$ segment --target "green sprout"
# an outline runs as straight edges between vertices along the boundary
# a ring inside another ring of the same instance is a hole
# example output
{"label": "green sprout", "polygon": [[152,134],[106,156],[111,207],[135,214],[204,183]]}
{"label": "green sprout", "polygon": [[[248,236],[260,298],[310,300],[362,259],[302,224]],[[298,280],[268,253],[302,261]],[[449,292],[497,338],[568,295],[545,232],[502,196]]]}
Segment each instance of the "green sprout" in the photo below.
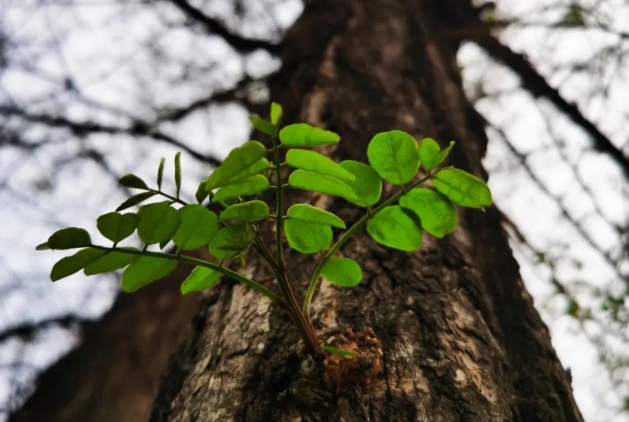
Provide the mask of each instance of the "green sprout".
{"label": "green sprout", "polygon": [[[56,281],[82,270],[88,276],[124,269],[121,285],[124,292],[133,292],[170,274],[181,261],[197,266],[180,286],[182,294],[210,289],[225,275],[266,296],[289,314],[299,331],[308,351],[317,362],[321,362],[327,352],[349,357],[358,357],[353,353],[321,344],[310,320],[310,307],[321,277],[343,288],[356,287],[362,279],[361,264],[349,258],[336,255],[342,246],[363,227],[375,241],[387,247],[410,252],[420,248],[423,231],[440,238],[455,230],[458,221],[454,205],[481,209],[492,204],[491,192],[483,181],[459,168],[438,168],[446,159],[455,142],[443,149],[430,137],[418,143],[410,134],[397,130],[376,134],[370,142],[367,151],[369,164],[348,160],[338,163],[310,148],[339,143],[338,134],[302,123],[281,127],[282,107],[273,102],[269,120],[256,116],[250,118],[254,128],[270,138],[271,149],[257,141],[250,141],[232,150],[220,166],[200,184],[196,192],[197,204],[190,204],[181,199],[181,161],[179,152],[175,157],[175,195],[162,191],[164,160],[160,162],[157,175],[157,188],[153,189],[137,176],[129,174],[119,178],[120,185],[142,191],[123,202],[116,210],[98,217],[97,229],[114,244],[107,246],[93,244],[87,230],[72,227],[59,230],[36,248],[58,250],[81,249],[57,262],[51,271],[51,280]],[[295,204],[285,210],[284,194],[287,187],[339,197],[365,209],[364,214],[350,226],[335,214],[308,204]],[[299,304],[288,276],[284,247],[285,238],[292,249],[304,254],[319,254],[320,258],[310,279],[303,304]],[[279,288],[278,292],[224,265],[232,259],[243,263],[249,250],[259,253],[272,270]],[[270,219],[275,221],[275,245],[268,245],[259,233],[260,224]],[[135,232],[144,245],[142,249],[118,245]],[[202,260],[183,253],[206,247],[214,260]],[[274,191],[276,200],[274,214],[260,197],[266,191]],[[390,196],[382,201],[383,182],[400,187]],[[137,213],[120,213],[155,197],[166,200],[140,206]],[[175,253],[161,252],[171,241],[176,245]],[[203,204],[208,199],[212,209],[221,209],[218,215]],[[292,170],[286,181],[283,168]],[[335,241],[334,230],[344,231]],[[159,251],[147,249],[152,245],[159,245]]]}

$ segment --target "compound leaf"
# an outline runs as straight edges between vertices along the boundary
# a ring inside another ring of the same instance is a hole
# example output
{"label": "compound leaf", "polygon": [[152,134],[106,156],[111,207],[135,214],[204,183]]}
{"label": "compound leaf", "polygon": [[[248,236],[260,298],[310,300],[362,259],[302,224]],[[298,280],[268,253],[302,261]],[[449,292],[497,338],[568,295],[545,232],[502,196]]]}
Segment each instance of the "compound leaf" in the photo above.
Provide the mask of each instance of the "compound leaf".
{"label": "compound leaf", "polygon": [[154,196],[157,193],[151,192],[142,192],[131,197],[124,201],[116,210],[117,212],[127,209],[140,203]]}
{"label": "compound leaf", "polygon": [[407,251],[414,251],[421,245],[422,239],[422,233],[420,225],[401,207],[396,205],[386,207],[374,215],[367,223],[367,230],[369,234],[374,240],[383,245],[396,249]]}
{"label": "compound leaf", "polygon": [[454,141],[451,141],[448,147],[443,150],[441,150],[437,142],[431,138],[424,138],[419,145],[419,159],[421,163],[427,171],[431,170],[441,164],[445,159],[454,145]]}
{"label": "compound leaf", "polygon": [[368,165],[357,161],[349,160],[346,160],[340,163],[340,165],[355,176],[355,180],[347,183],[355,193],[357,198],[353,200],[344,198],[360,206],[367,207],[371,206],[378,202],[381,196],[382,190],[382,180],[376,171]]}
{"label": "compound leaf", "polygon": [[[139,256],[122,252],[114,251],[109,251],[85,267],[84,270],[85,275],[89,276],[118,270],[123,268],[140,258]],[[129,247],[125,249],[138,251],[136,248]]]}
{"label": "compound leaf", "polygon": [[176,209],[170,206],[168,201],[146,205],[141,207],[138,213],[139,221],[137,231],[141,240],[147,245],[164,242],[171,239],[181,224],[181,219],[179,214]]}
{"label": "compound leaf", "polygon": [[308,150],[298,149],[290,149],[286,155],[286,161],[289,166],[294,168],[306,170],[316,173],[323,174],[349,181],[355,181],[355,176],[354,175],[329,158],[317,152]]}
{"label": "compound leaf", "polygon": [[179,198],[181,187],[182,178],[181,165],[181,153],[177,152],[175,156],[174,162],[175,168],[175,175],[176,193],[176,197]]}
{"label": "compound leaf", "polygon": [[200,204],[202,204],[209,194],[207,190],[206,189],[206,182],[202,181],[199,185],[197,190],[195,194],[196,201]]}
{"label": "compound leaf", "polygon": [[206,189],[208,192],[216,188],[235,181],[252,174],[251,171],[256,170],[257,173],[263,169],[257,170],[260,166],[260,160],[266,155],[267,151],[266,147],[257,141],[250,141],[234,149],[230,152],[223,162],[206,180]]}
{"label": "compound leaf", "polygon": [[305,123],[299,123],[286,126],[280,131],[279,136],[282,145],[289,147],[308,147],[333,144],[339,142],[340,138],[336,133],[315,127]]}
{"label": "compound leaf", "polygon": [[287,212],[288,219],[294,219],[304,221],[310,223],[327,225],[343,229],[347,229],[344,221],[332,213],[308,204],[295,204],[290,207]]}
{"label": "compound leaf", "polygon": [[62,259],[53,266],[50,277],[53,282],[71,275],[79,271],[89,264],[96,260],[106,253],[104,251],[92,248],[85,248],[70,256]]}
{"label": "compound leaf", "polygon": [[436,189],[445,195],[453,202],[464,207],[475,208],[480,208],[492,205],[492,196],[488,187],[485,182],[469,173],[459,169],[443,169],[436,173],[433,179],[433,183]]}
{"label": "compound leaf", "polygon": [[120,185],[132,188],[143,189],[149,189],[146,183],[142,179],[137,176],[133,174],[127,174],[122,176],[119,180]]}
{"label": "compound leaf", "polygon": [[270,119],[271,123],[277,126],[279,123],[283,115],[283,109],[281,105],[275,102],[271,102],[270,113]]}
{"label": "compound leaf", "polygon": [[220,281],[222,274],[219,272],[205,267],[197,266],[183,282],[180,289],[182,294],[187,294],[192,292],[196,292],[211,288]]}
{"label": "compound leaf", "polygon": [[261,175],[258,174],[239,181],[225,185],[216,192],[212,200],[214,202],[225,200],[225,199],[236,198],[243,196],[257,194],[269,188],[270,186],[268,179]]}
{"label": "compound leaf", "polygon": [[103,236],[115,243],[122,241],[133,233],[137,227],[138,223],[138,216],[134,213],[121,214],[117,212],[112,212],[100,216],[97,220],[97,228]]}
{"label": "compound leaf", "polygon": [[83,229],[74,227],[70,227],[59,230],[50,236],[47,242],[49,248],[55,250],[64,250],[89,246],[91,245],[91,239],[87,231]]}
{"label": "compound leaf", "polygon": [[183,250],[193,250],[210,243],[218,231],[218,220],[217,215],[200,204],[191,204],[181,207],[178,212],[181,222],[172,239],[177,246]]}
{"label": "compound leaf", "polygon": [[176,269],[177,265],[177,261],[150,256],[142,256],[127,267],[123,274],[121,286],[124,291],[129,293],[134,292],[142,287],[160,279],[166,276]]}
{"label": "compound leaf", "polygon": [[322,275],[328,280],[333,283],[343,287],[354,287],[359,284],[362,279],[362,272],[358,263],[349,258],[345,258],[331,257],[325,264],[322,269]]}
{"label": "compound leaf", "polygon": [[230,220],[230,219],[250,222],[262,220],[269,217],[270,213],[268,205],[264,202],[259,200],[254,200],[230,206],[221,212],[220,217],[221,220]]}
{"label": "compound leaf", "polygon": [[407,133],[397,130],[380,133],[373,137],[369,144],[367,152],[370,165],[377,171],[381,178],[395,185],[403,184],[408,182],[416,175],[419,165],[418,145],[415,139]]}
{"label": "compound leaf", "polygon": [[300,220],[294,219],[286,219],[284,225],[284,227],[287,239],[292,248],[304,254],[312,254],[328,248],[332,240],[333,235],[331,227],[327,225],[315,224]]}
{"label": "compound leaf", "polygon": [[163,175],[165,163],[165,159],[161,157],[160,162],[158,169],[157,178],[157,182],[158,190],[161,190],[162,183],[163,179]]}
{"label": "compound leaf", "polygon": [[250,115],[249,119],[255,128],[259,131],[270,136],[275,136],[277,132],[277,127],[271,122],[259,116],[255,115]]}
{"label": "compound leaf", "polygon": [[219,259],[231,259],[248,248],[253,239],[253,232],[249,226],[243,225],[232,225],[220,229],[209,245],[209,250],[212,255]]}
{"label": "compound leaf", "polygon": [[357,200],[356,194],[351,187],[339,179],[329,176],[299,169],[293,172],[289,177],[288,183],[291,187],[314,192],[318,192],[330,195],[340,196],[348,199],[349,200]]}
{"label": "compound leaf", "polygon": [[457,216],[454,207],[449,199],[445,196],[436,191],[424,188],[415,188],[404,194],[400,200],[400,206],[411,210],[420,218],[422,227],[426,231],[436,237],[441,238],[445,235],[454,231],[457,223]]}

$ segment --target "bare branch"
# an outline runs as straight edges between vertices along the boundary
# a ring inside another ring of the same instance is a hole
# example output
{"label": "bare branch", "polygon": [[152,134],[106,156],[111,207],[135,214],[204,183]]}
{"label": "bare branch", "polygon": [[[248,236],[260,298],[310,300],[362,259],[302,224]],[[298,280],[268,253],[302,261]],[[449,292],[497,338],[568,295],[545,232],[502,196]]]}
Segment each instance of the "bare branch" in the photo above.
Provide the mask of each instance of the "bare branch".
{"label": "bare branch", "polygon": [[491,35],[474,39],[476,43],[495,59],[507,66],[519,76],[523,87],[536,97],[544,97],[554,104],[557,108],[586,132],[592,139],[596,150],[609,154],[618,165],[629,179],[629,157],[620,149],[591,121],[580,111],[577,105],[566,100],[557,89],[551,86],[542,75],[541,76],[524,55],[515,52]]}
{"label": "bare branch", "polygon": [[140,121],[135,121],[133,125],[129,127],[119,127],[99,124],[92,122],[76,122],[62,116],[54,116],[43,114],[34,114],[13,106],[0,106],[0,115],[20,117],[27,121],[31,122],[44,124],[48,126],[62,128],[69,130],[78,136],[83,136],[94,133],[118,134],[122,134],[134,136],[145,136],[174,146],[186,152],[197,159],[215,166],[220,165],[221,161],[213,156],[203,154],[193,149],[184,143],[162,132],[152,129],[150,125]]}
{"label": "bare branch", "polygon": [[222,37],[228,43],[236,50],[242,53],[246,53],[254,51],[258,49],[263,49],[273,54],[277,54],[279,49],[277,45],[265,40],[259,39],[247,38],[235,33],[229,29],[221,22],[215,18],[206,14],[201,10],[195,7],[186,0],[170,0],[170,2],[186,15],[186,16],[202,25],[208,33]]}
{"label": "bare branch", "polygon": [[17,338],[28,339],[33,337],[38,331],[57,326],[68,328],[72,325],[86,321],[85,319],[75,314],[69,314],[62,316],[54,317],[36,322],[29,322],[7,328],[6,330],[0,332],[0,343],[1,343],[13,338]]}

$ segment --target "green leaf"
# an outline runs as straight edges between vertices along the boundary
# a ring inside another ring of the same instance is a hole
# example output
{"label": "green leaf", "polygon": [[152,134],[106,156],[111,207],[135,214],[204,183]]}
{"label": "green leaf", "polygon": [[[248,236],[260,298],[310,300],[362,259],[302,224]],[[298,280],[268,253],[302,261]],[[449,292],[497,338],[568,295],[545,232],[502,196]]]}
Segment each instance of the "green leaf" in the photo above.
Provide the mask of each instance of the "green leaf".
{"label": "green leaf", "polygon": [[122,176],[119,180],[120,185],[132,188],[143,189],[149,189],[146,183],[142,179],[137,176],[133,174],[127,174]]}
{"label": "green leaf", "polygon": [[342,356],[359,358],[360,357],[358,354],[340,349],[331,346],[321,345],[321,349],[326,352],[333,353]]}
{"label": "green leaf", "polygon": [[51,281],[56,281],[71,275],[79,271],[89,264],[96,260],[101,256],[105,254],[105,251],[90,248],[86,248],[79,251],[73,255],[62,259],[54,265],[50,275]]}
{"label": "green leaf", "polygon": [[422,227],[426,231],[436,237],[441,238],[445,235],[454,231],[457,223],[457,216],[454,207],[449,199],[440,193],[430,189],[422,188],[415,188],[404,194],[399,202],[402,207],[412,210],[420,219]]}
{"label": "green leaf", "polygon": [[[123,268],[140,258],[138,257],[140,256],[116,251],[109,251],[85,267],[84,270],[85,275],[89,276],[118,270]],[[136,248],[129,247],[121,249],[135,250],[139,250]]]}
{"label": "green leaf", "polygon": [[367,223],[367,230],[370,236],[380,244],[396,249],[407,251],[414,251],[421,245],[422,239],[422,233],[420,225],[406,212],[399,206],[389,206],[376,213]]}
{"label": "green leaf", "polygon": [[121,211],[127,209],[140,203],[154,196],[156,194],[153,192],[142,192],[144,193],[137,194],[129,198],[120,205],[115,211]]}
{"label": "green leaf", "polygon": [[357,161],[347,160],[340,163],[341,166],[350,172],[355,176],[355,181],[347,183],[356,194],[357,199],[353,200],[346,198],[350,201],[360,206],[367,207],[374,205],[379,201],[382,191],[382,180],[376,171],[368,165]]}
{"label": "green leaf", "polygon": [[441,164],[445,159],[454,145],[454,141],[451,141],[449,146],[445,149],[441,150],[437,142],[430,138],[424,138],[419,145],[419,159],[421,163],[427,171],[431,170]]}
{"label": "green leaf", "polygon": [[177,265],[177,261],[149,256],[142,256],[127,267],[123,274],[121,286],[124,291],[129,293],[134,292],[142,287],[160,279],[166,276],[176,269]]}
{"label": "green leaf", "polygon": [[121,214],[117,212],[112,212],[98,217],[97,222],[97,227],[101,234],[115,243],[117,243],[131,235],[137,227],[138,221],[138,217],[136,214],[132,213]]}
{"label": "green leaf", "polygon": [[257,194],[269,188],[270,186],[268,179],[263,176],[258,174],[236,182],[221,187],[215,194],[212,200],[214,202],[221,201],[226,199],[242,197],[243,196]]}
{"label": "green leaf", "polygon": [[202,181],[199,185],[197,190],[195,194],[196,201],[201,205],[208,196],[208,192],[206,189],[206,181]]}
{"label": "green leaf", "polygon": [[214,270],[205,267],[197,266],[183,282],[180,289],[182,294],[187,294],[192,292],[196,292],[208,289],[212,287],[220,281],[222,274]]}
{"label": "green leaf", "polygon": [[158,169],[157,178],[157,182],[158,190],[162,190],[161,189],[163,178],[164,169],[165,163],[165,159],[161,157],[160,162]]}
{"label": "green leaf", "polygon": [[434,175],[433,182],[435,188],[446,196],[453,202],[464,207],[475,208],[480,208],[492,205],[492,195],[487,185],[480,179],[460,169],[442,169]]}
{"label": "green leaf", "polygon": [[270,136],[275,136],[277,132],[277,127],[272,123],[267,120],[260,117],[256,115],[250,115],[249,119],[255,128],[259,131]]}
{"label": "green leaf", "polygon": [[253,239],[253,232],[248,225],[233,225],[220,229],[210,244],[209,249],[210,253],[215,257],[219,259],[231,259],[249,247]]}
{"label": "green leaf", "polygon": [[43,250],[49,250],[51,249],[48,243],[49,242],[44,242],[36,246],[36,250],[40,251]]}
{"label": "green leaf", "polygon": [[327,225],[343,229],[347,229],[344,221],[332,213],[313,206],[308,204],[294,204],[288,210],[287,215],[289,219],[294,219],[304,221],[310,223]]}
{"label": "green leaf", "polygon": [[304,254],[312,254],[327,249],[331,243],[333,235],[331,227],[327,225],[315,224],[300,220],[294,219],[287,219],[284,223],[284,227],[287,239],[292,248]]}
{"label": "green leaf", "polygon": [[174,162],[175,168],[175,175],[176,193],[176,197],[179,198],[180,194],[182,177],[181,168],[181,153],[177,152],[175,156]]}
{"label": "green leaf", "polygon": [[139,221],[137,231],[140,238],[146,245],[160,243],[166,240],[170,240],[181,224],[181,219],[179,214],[176,209],[170,206],[168,201],[146,205],[141,207],[138,213]]}
{"label": "green leaf", "polygon": [[377,171],[381,178],[392,184],[397,185],[403,184],[408,182],[416,175],[419,165],[418,146],[416,141],[412,136],[402,131],[395,130],[376,134],[369,143],[367,152],[370,165]]}
{"label": "green leaf", "polygon": [[343,287],[354,287],[359,284],[362,279],[362,272],[358,263],[351,259],[347,258],[343,258],[331,257],[325,264],[322,269],[322,275],[328,280],[333,283]]}
{"label": "green leaf", "polygon": [[293,172],[289,177],[288,184],[292,187],[308,191],[324,193],[330,195],[340,196],[348,199],[349,200],[356,200],[358,199],[355,192],[347,184],[340,180],[333,177],[299,169]]}
{"label": "green leaf", "polygon": [[327,157],[314,151],[299,149],[290,149],[286,155],[286,161],[289,166],[294,168],[301,169],[342,179],[345,181],[354,181],[355,177],[352,173],[345,169],[339,164]]}
{"label": "green leaf", "polygon": [[256,170],[256,173],[263,170],[257,170],[260,166],[260,160],[266,155],[267,151],[266,147],[259,142],[255,141],[250,141],[237,148],[233,149],[218,168],[206,179],[206,189],[208,192],[216,188],[237,180],[243,177],[243,172],[247,176],[251,176],[251,171]]}
{"label": "green leaf", "polygon": [[216,214],[199,204],[189,204],[179,209],[178,213],[181,220],[181,224],[172,238],[175,244],[183,250],[193,250],[210,243],[218,231],[218,220]]}
{"label": "green leaf", "polygon": [[336,133],[311,126],[311,125],[304,123],[299,123],[286,126],[280,131],[279,135],[282,145],[289,147],[310,147],[314,146],[334,144],[339,142],[340,138]]}
{"label": "green leaf", "polygon": [[281,105],[275,102],[272,102],[270,109],[270,119],[271,123],[277,126],[279,123],[283,115],[283,109]]}
{"label": "green leaf", "polygon": [[271,168],[271,164],[266,158],[262,158],[255,163],[244,171],[238,173],[234,176],[227,179],[223,184],[224,185],[234,183],[238,181],[243,180],[251,176],[262,173],[262,172]]}
{"label": "green leaf", "polygon": [[265,202],[259,200],[255,200],[230,206],[220,213],[220,219],[224,221],[233,219],[248,222],[259,221],[268,218],[270,214],[269,207]]}
{"label": "green leaf", "polygon": [[57,250],[63,250],[91,246],[91,240],[88,232],[80,228],[71,227],[69,228],[61,229],[50,236],[47,242],[50,249]]}

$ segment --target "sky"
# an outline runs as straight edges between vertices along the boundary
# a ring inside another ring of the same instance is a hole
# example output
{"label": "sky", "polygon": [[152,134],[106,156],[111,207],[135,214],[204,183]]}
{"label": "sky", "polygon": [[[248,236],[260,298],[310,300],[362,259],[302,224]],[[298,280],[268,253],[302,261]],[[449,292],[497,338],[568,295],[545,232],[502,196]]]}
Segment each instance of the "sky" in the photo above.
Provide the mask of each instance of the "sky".
{"label": "sky", "polygon": [[[475,104],[483,116],[507,135],[512,150],[496,130],[488,129],[490,140],[485,164],[496,203],[535,247],[547,251],[553,268],[515,239],[512,244],[527,286],[552,333],[553,343],[564,366],[571,369],[576,399],[587,422],[619,422],[628,416],[617,413],[629,386],[626,371],[612,375],[600,361],[596,343],[603,335],[606,347],[618,349],[624,345],[605,335],[599,325],[567,315],[568,300],[557,293],[550,280],[555,276],[583,303],[593,304],[591,312],[605,322],[606,314],[598,311],[601,291],[623,291],[618,274],[562,215],[556,196],[598,248],[615,253],[623,246],[608,222],[626,223],[628,213],[627,188],[617,167],[606,157],[591,150],[589,139],[550,105],[523,92],[516,77],[472,44],[465,44],[458,55],[464,81],[469,97],[483,96]],[[0,104],[27,104],[30,112],[62,112],[75,120],[92,119],[104,124],[129,126],[131,116],[151,120],[155,110],[186,104],[211,92],[233,86],[244,76],[257,79],[279,68],[278,60],[258,51],[241,58],[222,40],[184,29],[182,17],[167,8],[127,2],[84,0],[71,7],[64,2],[12,1],[0,1],[0,26],[16,45],[9,52],[11,67],[0,74]],[[68,226],[88,227],[94,239],[101,239],[93,224],[97,216],[116,207],[127,196],[116,185],[116,176],[131,172],[153,181],[161,156],[170,164],[178,148],[151,140],[101,134],[78,140],[64,131],[29,125],[25,132],[29,142],[48,144],[31,151],[8,147],[0,149],[0,221],[10,222],[0,229],[0,328],[70,313],[95,319],[110,307],[118,290],[116,277],[72,276],[62,283],[49,283],[48,271],[63,253],[36,253],[33,248],[56,229]],[[501,32],[500,38],[514,49],[525,52],[531,61],[569,100],[574,101],[614,139],[621,143],[629,137],[626,67],[609,59],[602,77],[567,71],[567,64],[583,60],[595,62],[602,47],[619,43],[615,36],[601,31],[549,31],[533,25]],[[205,154],[222,157],[233,147],[246,141],[250,130],[245,109],[234,102],[202,109],[175,123],[161,126],[160,130]],[[29,343],[13,340],[0,345],[0,410],[20,384],[27,392],[36,374],[77,343],[78,330],[49,329]],[[205,2],[207,12],[220,17],[247,35],[275,39],[297,18],[302,6],[297,0],[260,1],[240,19],[234,19],[232,1]],[[563,15],[566,2],[551,1],[510,2],[498,1],[499,16],[554,22]],[[629,6],[620,0],[607,0],[601,12],[616,28],[629,28]],[[212,169],[183,153],[184,180],[200,180]],[[107,167],[75,156],[94,150],[106,158]],[[526,162],[543,186],[533,181],[512,151],[526,154]],[[80,90],[81,95],[61,88],[68,75]],[[184,197],[192,198],[194,183],[184,183]],[[172,185],[172,167],[167,167],[164,185]],[[598,95],[602,78],[607,85],[607,95]],[[30,363],[17,371],[11,364],[19,361]],[[23,128],[18,120],[8,120],[9,127]],[[190,76],[194,83],[179,83],[183,75]],[[264,97],[266,91],[262,85],[254,94]]]}

